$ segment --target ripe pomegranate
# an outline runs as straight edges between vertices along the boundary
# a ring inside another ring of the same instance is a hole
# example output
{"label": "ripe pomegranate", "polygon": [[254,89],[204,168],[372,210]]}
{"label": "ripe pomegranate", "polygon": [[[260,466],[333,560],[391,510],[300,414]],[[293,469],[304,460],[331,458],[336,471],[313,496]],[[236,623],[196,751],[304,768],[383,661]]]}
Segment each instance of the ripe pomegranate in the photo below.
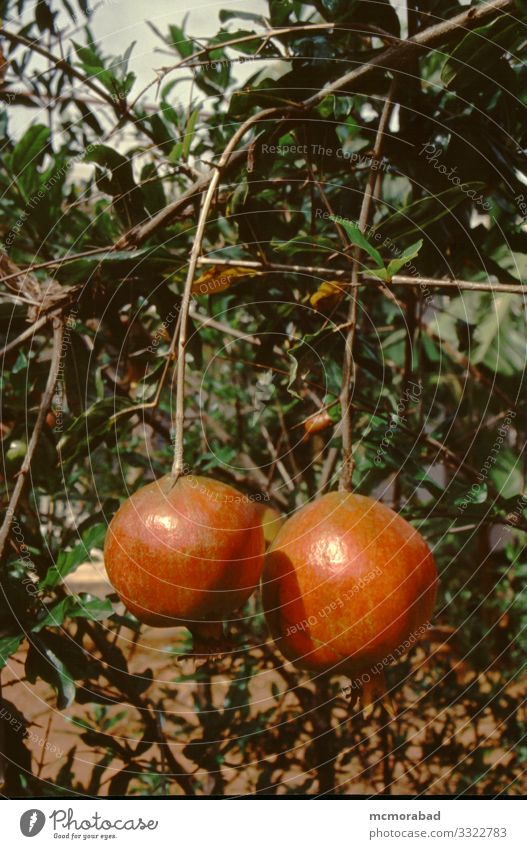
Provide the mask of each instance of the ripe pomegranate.
{"label": "ripe pomegranate", "polygon": [[184,476],[175,481],[170,474],[140,489],[124,502],[109,525],[104,548],[105,565],[111,582],[128,609],[144,623],[155,626],[185,625],[202,642],[222,639],[222,620],[245,602],[257,585],[263,565],[264,541],[259,508],[247,497],[226,484],[199,476]]}
{"label": "ripe pomegranate", "polygon": [[333,492],[325,495],[304,507],[282,526],[267,554],[263,577],[263,601],[269,626],[278,647],[284,656],[306,670],[321,672],[341,672],[357,680],[363,674],[365,681],[377,673],[382,676],[382,667],[403,653],[417,638],[433,611],[437,585],[437,571],[431,552],[420,534],[402,518],[386,506],[368,497],[342,492]]}

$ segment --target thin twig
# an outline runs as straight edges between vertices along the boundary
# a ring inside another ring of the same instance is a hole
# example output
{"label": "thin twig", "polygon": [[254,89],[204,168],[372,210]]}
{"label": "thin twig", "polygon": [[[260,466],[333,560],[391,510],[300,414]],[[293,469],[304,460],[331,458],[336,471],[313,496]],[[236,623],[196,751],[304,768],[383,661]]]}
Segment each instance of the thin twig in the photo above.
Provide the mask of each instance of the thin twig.
{"label": "thin twig", "polygon": [[35,263],[16,272],[11,273],[0,278],[0,283],[5,283],[9,281],[31,273],[36,270],[47,268],[61,267],[63,265],[87,257],[101,253],[106,253],[111,254],[115,249],[115,245],[111,245],[91,249],[56,259]]}
{"label": "thin twig", "polygon": [[295,486],[287,470],[279,457],[278,452],[273,444],[271,437],[266,427],[262,424],[260,428],[266,442],[267,448],[281,476],[288,491],[293,493],[295,490]]}
{"label": "thin twig", "polygon": [[142,402],[134,406],[126,408],[117,412],[111,417],[110,422],[114,422],[123,415],[129,415],[133,412],[139,412],[154,408],[158,405],[162,390],[166,380],[170,365],[174,358],[179,329],[181,325],[181,318],[182,312],[181,308],[178,317],[170,345],[165,357],[165,364],[152,400],[147,402]]}
{"label": "thin twig", "polygon": [[46,385],[40,404],[36,421],[13,491],[11,495],[3,523],[0,529],[0,565],[2,562],[5,546],[23,489],[28,472],[30,468],[53,396],[61,362],[61,351],[64,332],[64,321],[58,317],[53,320],[53,345],[51,362]]}
{"label": "thin twig", "polygon": [[[459,279],[442,279],[417,276],[394,275],[389,286],[416,287],[429,287],[439,289],[456,289],[472,291],[494,292],[498,293],[527,294],[527,287],[519,284],[501,283],[484,283]],[[295,264],[275,263],[263,263],[259,261],[242,259],[231,260],[207,258],[201,257],[197,265],[204,266],[244,267],[260,270],[264,273],[276,271],[295,274],[304,274],[329,279],[344,277],[349,277],[349,270],[315,266],[307,266]],[[357,282],[342,281],[342,286],[348,288],[355,288],[374,285],[383,285],[383,281],[362,273]]]}
{"label": "thin twig", "polygon": [[189,313],[191,318],[205,327],[210,327],[223,333],[231,336],[254,346],[261,346],[261,340],[257,337],[218,321],[212,317],[202,314],[198,311],[190,307]]}
{"label": "thin twig", "polygon": [[326,455],[322,468],[318,484],[318,494],[323,494],[332,479],[335,466],[337,462],[339,453],[338,448],[334,446],[331,446]]}
{"label": "thin twig", "polygon": [[27,328],[13,340],[5,345],[0,351],[0,356],[3,356],[12,349],[16,348],[29,338],[35,335],[38,330],[49,321],[49,315],[44,315]]}
{"label": "thin twig", "polygon": [[178,354],[177,363],[174,460],[172,471],[173,476],[176,481],[184,469],[183,448],[185,386],[185,350],[187,342],[187,329],[192,287],[198,260],[201,250],[207,218],[224,169],[229,161],[236,146],[250,128],[256,123],[281,114],[283,110],[276,108],[271,108],[252,116],[245,121],[233,135],[224,150],[216,168],[211,177],[209,185],[201,207],[198,223],[191,252],[181,305],[181,322],[178,335]]}
{"label": "thin twig", "polygon": [[[346,338],[342,372],[341,405],[341,426],[343,455],[339,486],[340,491],[350,491],[352,487],[353,463],[352,445],[353,439],[353,409],[350,403],[351,397],[351,384],[356,384],[356,366],[353,355],[353,348],[357,321],[359,293],[351,293],[347,321],[349,326]],[[380,159],[385,134],[393,105],[393,95],[396,83],[395,79],[391,84],[383,107],[376,135],[372,157],[372,165]],[[358,224],[359,230],[364,233],[369,217],[377,173],[372,166],[363,197]],[[359,267],[362,249],[356,245],[353,252],[353,262],[351,276],[352,285],[357,284],[359,277]]]}

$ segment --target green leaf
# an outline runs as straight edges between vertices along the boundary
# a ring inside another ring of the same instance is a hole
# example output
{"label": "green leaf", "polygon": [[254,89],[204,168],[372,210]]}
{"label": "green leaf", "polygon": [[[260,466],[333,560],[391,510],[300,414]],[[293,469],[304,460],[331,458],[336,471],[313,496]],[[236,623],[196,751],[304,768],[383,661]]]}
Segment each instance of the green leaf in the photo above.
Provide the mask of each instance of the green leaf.
{"label": "green leaf", "polygon": [[[131,164],[129,160],[115,149],[106,145],[94,145],[85,155],[86,162],[93,162],[105,167],[112,171],[117,171],[120,167],[128,173],[126,174],[131,174]],[[130,179],[133,184],[133,175]]]}
{"label": "green leaf", "polygon": [[57,694],[57,704],[60,711],[69,707],[75,699],[76,689],[75,683],[66,666],[49,645],[44,634],[42,635],[32,635],[31,642],[26,661],[25,669],[27,678],[30,683],[35,683],[38,676],[53,686]]}
{"label": "green leaf", "polygon": [[419,241],[413,244],[403,251],[401,255],[397,258],[392,260],[388,263],[387,269],[390,279],[411,260],[418,256],[420,250],[423,244],[423,240],[421,238]]}
{"label": "green leaf", "polygon": [[[84,457],[91,452],[112,433],[116,433],[117,422],[122,423],[126,416],[126,408],[130,407],[130,415],[134,414],[135,406],[128,397],[117,396],[100,399],[78,417],[70,426],[59,441],[58,448],[62,462],[70,463],[80,457]],[[117,413],[122,413],[117,420],[113,418]]]}
{"label": "green leaf", "polygon": [[269,0],[269,8],[270,20],[273,27],[280,27],[289,23],[289,17],[293,10],[293,3],[289,0]]}
{"label": "green leaf", "polygon": [[102,251],[99,253],[95,253],[86,258],[86,261],[92,263],[99,263],[122,262],[133,261],[153,252],[151,248],[146,247],[132,250]]}
{"label": "green leaf", "polygon": [[114,149],[106,145],[95,145],[85,156],[86,162],[92,162],[99,166],[102,170],[98,172],[97,184],[101,190],[115,198],[115,208],[127,226],[131,226],[144,220],[145,214],[141,188],[135,182],[131,160]]}
{"label": "green leaf", "polygon": [[228,113],[230,117],[237,117],[246,116],[249,111],[254,107],[258,106],[262,107],[286,105],[290,106],[294,104],[294,92],[292,92],[283,84],[279,84],[283,81],[267,77],[255,84],[247,87],[239,91],[234,91],[230,101]]}
{"label": "green leaf", "polygon": [[391,282],[391,276],[388,271],[388,269],[383,266],[382,267],[371,269],[365,269],[363,272],[365,275],[377,278],[387,283]]}
{"label": "green leaf", "polygon": [[503,447],[499,452],[493,465],[489,475],[491,480],[501,497],[510,499],[517,498],[523,490],[523,484],[522,461],[514,452],[511,448]]}
{"label": "green leaf", "polygon": [[375,225],[374,231],[381,233],[384,240],[396,238],[401,239],[415,232],[421,232],[429,227],[433,223],[450,214],[457,205],[469,199],[468,192],[480,190],[484,184],[478,181],[465,182],[462,188],[457,185],[435,195],[431,195],[411,203],[402,209],[391,214]]}
{"label": "green leaf", "polygon": [[163,186],[163,182],[160,178],[158,172],[154,163],[146,163],[141,172],[142,191],[146,208],[150,215],[154,215],[167,205],[167,201]]}
{"label": "green leaf", "polygon": [[376,277],[388,283],[391,282],[393,276],[411,260],[417,256],[423,244],[423,240],[420,240],[403,251],[399,257],[390,261],[386,267],[365,270],[363,274]]}
{"label": "green leaf", "polygon": [[[390,4],[388,0],[379,0],[374,3],[362,2],[362,0],[319,0],[314,4],[325,19],[332,22],[358,25],[367,23],[376,24],[384,30],[395,35],[400,35],[400,22],[394,6]],[[360,32],[360,25],[357,30]]]}
{"label": "green leaf", "polygon": [[169,158],[172,162],[187,161],[194,133],[195,125],[200,113],[200,109],[197,108],[192,111],[188,117],[182,141],[177,142],[173,147],[170,153]]}
{"label": "green leaf", "polygon": [[70,331],[68,343],[64,360],[64,379],[66,395],[70,410],[78,417],[86,408],[86,401],[93,400],[93,381],[90,366],[90,350],[84,338],[74,331]]}
{"label": "green leaf", "polygon": [[46,576],[40,581],[39,588],[45,590],[53,588],[60,584],[65,577],[71,573],[80,565],[90,559],[90,551],[94,548],[102,548],[107,528],[106,524],[101,523],[90,526],[82,535],[82,538],[72,549],[60,552],[56,563],[48,569]]}
{"label": "green leaf", "polygon": [[471,362],[475,364],[482,363],[494,372],[507,376],[522,372],[525,367],[527,348],[523,323],[520,331],[513,320],[512,309],[517,303],[517,296],[505,293],[482,299],[482,308],[480,320],[474,332],[474,340],[478,344],[471,356]]}
{"label": "green leaf", "polygon": [[67,618],[83,618],[92,621],[103,621],[113,614],[113,605],[109,599],[100,599],[85,592],[78,595],[69,595],[64,598],[48,609],[46,616],[31,628],[32,633],[40,632],[44,627],[61,627]]}
{"label": "green leaf", "polygon": [[488,23],[469,32],[455,48],[443,66],[441,73],[441,80],[447,88],[460,90],[470,87],[477,79],[481,83],[485,83],[485,74],[492,76],[491,70],[494,59],[506,50],[513,52],[517,42],[524,37],[522,28],[513,18],[504,15]]}
{"label": "green leaf", "polygon": [[80,60],[79,64],[86,74],[102,84],[108,91],[115,92],[118,82],[116,78],[110,71],[105,68],[102,58],[95,53],[91,48],[81,45],[73,41],[73,44]]}
{"label": "green leaf", "polygon": [[[467,489],[466,493],[454,499],[454,505],[457,507],[462,507],[465,509],[470,508],[471,505],[478,505],[483,504],[486,502],[488,495],[488,489],[485,483],[478,484],[477,490],[476,487]],[[444,493],[441,487],[441,493],[444,494]]]}
{"label": "green leaf", "polygon": [[48,4],[45,0],[38,0],[35,6],[35,21],[41,33],[44,33],[46,30],[53,34],[55,33],[54,21],[57,14],[52,12]]}
{"label": "green leaf", "polygon": [[50,135],[49,127],[39,124],[35,124],[27,129],[10,156],[5,156],[5,160],[17,183],[23,191],[27,200],[38,188],[38,178],[37,167],[41,162],[47,152]]}
{"label": "green leaf", "polygon": [[72,284],[76,282],[82,282],[91,276],[99,266],[104,270],[105,265],[111,264],[115,265],[121,262],[122,268],[108,270],[108,274],[117,275],[125,277],[136,268],[142,258],[147,255],[151,257],[163,254],[163,248],[141,248],[136,250],[106,251],[97,252],[87,257],[70,261],[65,257],[57,271],[57,276],[61,282]]}
{"label": "green leaf", "polygon": [[346,232],[350,240],[350,243],[356,245],[369,254],[372,259],[376,262],[379,267],[384,267],[383,258],[376,248],[371,245],[359,228],[357,224],[347,219],[336,216],[330,216],[330,219],[340,224]]}
{"label": "green leaf", "polygon": [[17,651],[24,637],[23,633],[13,636],[0,637],[0,670],[6,665],[8,658]]}
{"label": "green leaf", "polygon": [[185,34],[182,28],[181,28],[176,25],[170,25],[169,30],[170,42],[182,58],[187,58],[199,49],[195,47],[190,39]]}
{"label": "green leaf", "polygon": [[100,69],[104,69],[104,65],[101,58],[94,50],[89,47],[85,46],[73,41],[74,46],[78,56],[84,66]]}
{"label": "green leaf", "polygon": [[277,251],[286,253],[292,255],[299,253],[319,253],[321,249],[325,249],[332,250],[334,246],[334,241],[322,235],[316,236],[309,236],[305,234],[295,237],[285,242],[280,242],[274,239],[271,243],[272,248]]}
{"label": "green leaf", "polygon": [[[253,30],[244,30],[240,29],[235,31],[224,30],[220,30],[214,38],[208,42],[208,46],[215,44],[221,45],[226,42],[229,42],[235,39],[248,39],[237,44],[229,44],[228,49],[237,52],[245,54],[245,56],[254,56],[257,52],[260,57],[274,58],[273,57],[279,58],[280,54],[276,46],[271,42],[267,41],[259,34]],[[243,63],[245,59],[241,58],[235,61]]]}

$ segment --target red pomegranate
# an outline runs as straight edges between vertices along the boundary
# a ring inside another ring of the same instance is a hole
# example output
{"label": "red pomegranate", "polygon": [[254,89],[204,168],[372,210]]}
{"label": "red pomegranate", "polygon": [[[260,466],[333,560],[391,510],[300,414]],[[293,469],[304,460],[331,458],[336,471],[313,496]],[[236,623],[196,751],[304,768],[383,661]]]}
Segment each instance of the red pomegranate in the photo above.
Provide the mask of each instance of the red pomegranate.
{"label": "red pomegranate", "polygon": [[201,638],[221,638],[222,620],[245,602],[257,585],[263,565],[264,539],[259,508],[249,498],[226,484],[199,476],[184,476],[175,481],[170,474],[140,489],[124,502],[110,523],[105,541],[104,556],[109,579],[127,608],[144,623],[156,626],[184,625]]}
{"label": "red pomegranate", "polygon": [[304,507],[281,527],[267,555],[263,577],[263,600],[267,619],[276,644],[284,656],[299,666],[311,671],[344,673],[353,678],[364,674],[365,681],[407,650],[425,630],[435,602],[437,583],[437,572],[433,557],[425,541],[412,526],[386,506],[368,497],[342,492],[334,492],[323,496]]}

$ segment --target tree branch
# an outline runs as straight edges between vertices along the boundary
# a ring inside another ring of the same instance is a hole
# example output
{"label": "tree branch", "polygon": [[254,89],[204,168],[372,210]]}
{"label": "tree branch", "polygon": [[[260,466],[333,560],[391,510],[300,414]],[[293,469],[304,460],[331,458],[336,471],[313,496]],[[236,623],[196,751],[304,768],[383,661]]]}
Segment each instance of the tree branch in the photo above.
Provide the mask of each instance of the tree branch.
{"label": "tree branch", "polygon": [[221,156],[217,167],[211,177],[202,205],[190,257],[188,270],[183,293],[180,313],[181,317],[181,322],[178,335],[178,347],[176,389],[175,432],[174,461],[172,469],[172,474],[176,481],[184,469],[183,448],[185,386],[185,351],[187,339],[187,328],[192,286],[194,280],[197,263],[201,250],[207,218],[213,199],[224,169],[228,162],[235,147],[252,125],[261,120],[266,120],[282,112],[282,109],[270,108],[250,117],[241,125],[230,139]]}
{"label": "tree branch", "polygon": [[349,72],[343,76],[303,102],[304,107],[308,108],[318,103],[320,99],[339,90],[349,89],[351,85],[370,76],[377,69],[392,71],[398,70],[408,57],[416,52],[431,49],[441,43],[458,30],[468,30],[501,13],[509,12],[515,6],[514,0],[491,0],[491,2],[471,7],[450,19],[444,20],[437,24],[427,28],[411,38],[406,40],[376,56],[368,62]]}
{"label": "tree branch", "polygon": [[[518,294],[527,295],[527,287],[521,284],[495,283],[490,284],[459,279],[451,279],[447,280],[419,276],[415,277],[402,275],[394,275],[389,286],[415,287],[424,286],[439,289],[457,289],[461,290]],[[263,263],[259,261],[241,259],[231,260],[208,258],[201,257],[198,261],[198,266],[213,266],[251,268],[260,270],[264,273],[272,271],[277,271],[315,276],[327,279],[332,279],[349,276],[349,270],[315,266],[275,263]],[[381,280],[367,276],[362,272],[356,282],[342,281],[343,288],[349,288],[376,285],[380,286],[385,285]]]}
{"label": "tree branch", "polygon": [[53,323],[53,344],[52,357],[46,386],[40,404],[36,422],[28,445],[27,452],[22,463],[6,512],[0,531],[0,564],[2,564],[6,544],[29,469],[35,453],[45,420],[46,416],[51,404],[60,367],[63,337],[64,333],[64,321],[60,318],[54,318]]}
{"label": "tree branch", "polygon": [[4,356],[9,351],[16,348],[29,338],[33,337],[37,331],[49,321],[50,315],[45,314],[22,332],[19,336],[5,345],[0,351],[0,356]]}
{"label": "tree branch", "polygon": [[[342,385],[340,398],[341,408],[341,421],[336,433],[341,429],[343,452],[339,487],[340,491],[351,491],[354,462],[352,450],[353,436],[353,409],[351,403],[351,384],[356,385],[356,367],[353,355],[353,349],[357,320],[359,297],[358,293],[351,293],[347,320],[348,329],[346,337],[344,357],[342,369]],[[393,95],[396,84],[395,79],[391,85],[383,107],[377,131],[372,155],[372,166],[365,189],[361,206],[358,225],[360,232],[364,234],[369,218],[377,173],[373,165],[380,160],[384,138],[393,106]],[[353,252],[353,262],[351,274],[351,283],[356,286],[359,279],[359,267],[362,249],[356,245]]]}

